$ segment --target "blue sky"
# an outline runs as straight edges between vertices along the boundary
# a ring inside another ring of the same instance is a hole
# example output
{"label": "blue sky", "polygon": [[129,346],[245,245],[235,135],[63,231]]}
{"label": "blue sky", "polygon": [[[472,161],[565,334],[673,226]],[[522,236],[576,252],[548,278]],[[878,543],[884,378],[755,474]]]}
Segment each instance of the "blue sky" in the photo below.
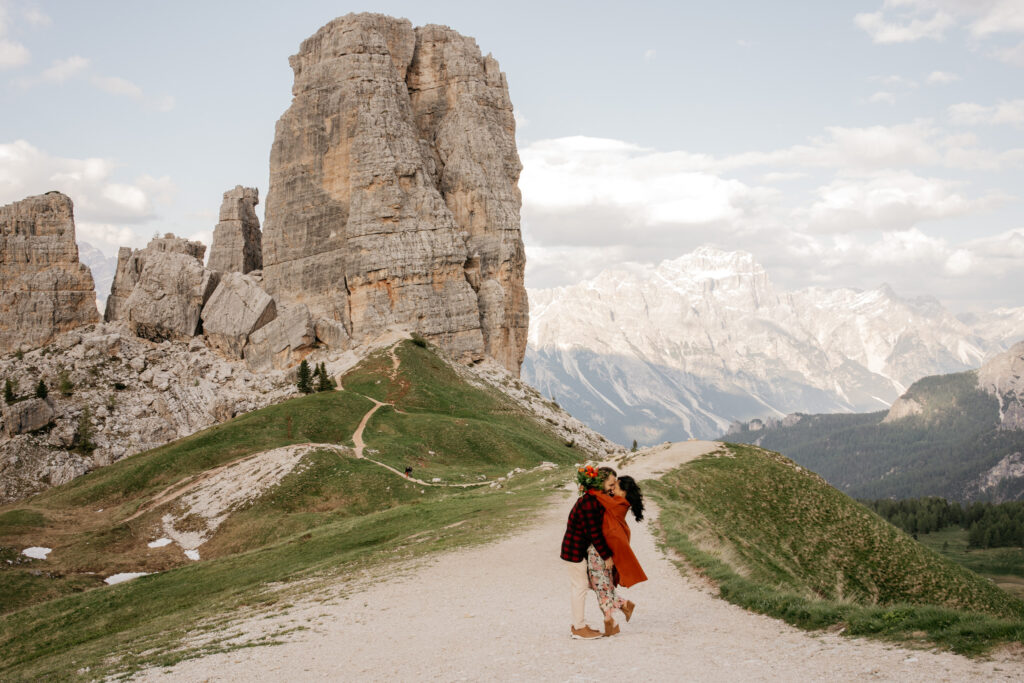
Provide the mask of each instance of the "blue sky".
{"label": "blue sky", "polygon": [[475,38],[483,51],[493,53],[506,73],[518,117],[529,287],[567,284],[609,268],[656,262],[706,244],[751,251],[780,286],[872,287],[887,281],[904,296],[935,295],[956,310],[1024,305],[1024,41],[1024,0],[878,0],[828,3],[702,2],[563,3],[329,2],[0,2],[0,203],[56,188],[74,198],[80,237],[112,254],[119,244],[142,245],[155,231],[209,239],[222,192],[236,184],[257,186],[265,198],[274,123],[289,104],[292,75],[286,58],[327,20],[351,11],[376,11],[409,18],[415,25],[441,22]]}

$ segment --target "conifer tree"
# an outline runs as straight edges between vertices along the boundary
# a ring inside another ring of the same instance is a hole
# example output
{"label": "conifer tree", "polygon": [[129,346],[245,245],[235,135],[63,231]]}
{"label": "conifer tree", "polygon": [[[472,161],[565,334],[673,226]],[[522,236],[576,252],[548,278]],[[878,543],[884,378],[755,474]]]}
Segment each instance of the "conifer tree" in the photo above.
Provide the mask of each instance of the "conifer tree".
{"label": "conifer tree", "polygon": [[303,394],[309,394],[313,392],[312,380],[310,368],[308,363],[306,360],[302,360],[299,366],[296,386]]}
{"label": "conifer tree", "polygon": [[38,398],[43,399],[47,398],[48,394],[48,390],[44,380],[40,378],[35,388],[35,396]]}
{"label": "conifer tree", "polygon": [[15,402],[16,397],[15,392],[15,385],[10,378],[5,380],[4,387],[4,399],[7,404],[11,404]]}

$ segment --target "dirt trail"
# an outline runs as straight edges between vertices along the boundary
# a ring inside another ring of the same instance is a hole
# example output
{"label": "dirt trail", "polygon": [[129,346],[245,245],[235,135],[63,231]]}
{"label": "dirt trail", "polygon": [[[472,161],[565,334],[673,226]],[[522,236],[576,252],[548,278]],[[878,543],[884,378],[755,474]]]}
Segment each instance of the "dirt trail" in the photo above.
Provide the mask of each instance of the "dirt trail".
{"label": "dirt trail", "polygon": [[[653,680],[748,681],[838,680],[907,681],[1024,680],[1024,665],[1017,661],[976,662],[948,653],[910,650],[872,641],[803,632],[771,618],[755,615],[712,596],[699,581],[683,576],[658,548],[646,522],[634,525],[634,547],[650,579],[625,592],[638,606],[632,621],[615,637],[588,642],[569,639],[568,579],[557,551],[573,495],[559,494],[530,527],[512,537],[481,547],[435,556],[403,576],[381,581],[331,602],[313,596],[285,614],[242,622],[240,629],[255,638],[273,628],[306,627],[283,645],[257,647],[181,662],[168,669],[151,669],[137,677],[144,681],[355,680],[521,680],[526,681]],[[712,442],[690,442],[672,450],[651,452],[621,469],[637,477],[693,458],[716,447]],[[593,597],[587,607],[591,625],[601,622]]]}

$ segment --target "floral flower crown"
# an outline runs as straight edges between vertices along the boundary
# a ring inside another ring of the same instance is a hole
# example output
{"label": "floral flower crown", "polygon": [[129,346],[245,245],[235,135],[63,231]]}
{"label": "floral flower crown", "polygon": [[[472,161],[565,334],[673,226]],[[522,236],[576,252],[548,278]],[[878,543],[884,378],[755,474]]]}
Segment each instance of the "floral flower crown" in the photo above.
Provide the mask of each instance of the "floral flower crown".
{"label": "floral flower crown", "polygon": [[600,489],[605,478],[605,473],[601,472],[595,467],[591,465],[586,465],[577,469],[576,479],[577,483],[583,487],[584,491],[591,489]]}

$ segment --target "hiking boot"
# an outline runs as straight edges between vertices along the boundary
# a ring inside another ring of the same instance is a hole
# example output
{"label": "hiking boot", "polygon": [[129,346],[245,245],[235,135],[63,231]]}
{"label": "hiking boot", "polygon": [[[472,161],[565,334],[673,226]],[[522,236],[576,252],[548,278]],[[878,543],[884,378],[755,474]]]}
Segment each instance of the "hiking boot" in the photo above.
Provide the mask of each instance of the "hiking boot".
{"label": "hiking boot", "polygon": [[598,631],[591,629],[587,624],[583,628],[579,629],[572,627],[571,630],[571,637],[574,639],[594,639],[599,638],[603,635]]}
{"label": "hiking boot", "polygon": [[635,608],[635,604],[628,600],[625,605],[620,609],[624,615],[627,622],[629,621],[632,615]]}
{"label": "hiking boot", "polygon": [[615,623],[613,619],[606,619],[604,622],[604,628],[605,628],[603,636],[608,637],[618,634],[620,630],[619,626]]}

